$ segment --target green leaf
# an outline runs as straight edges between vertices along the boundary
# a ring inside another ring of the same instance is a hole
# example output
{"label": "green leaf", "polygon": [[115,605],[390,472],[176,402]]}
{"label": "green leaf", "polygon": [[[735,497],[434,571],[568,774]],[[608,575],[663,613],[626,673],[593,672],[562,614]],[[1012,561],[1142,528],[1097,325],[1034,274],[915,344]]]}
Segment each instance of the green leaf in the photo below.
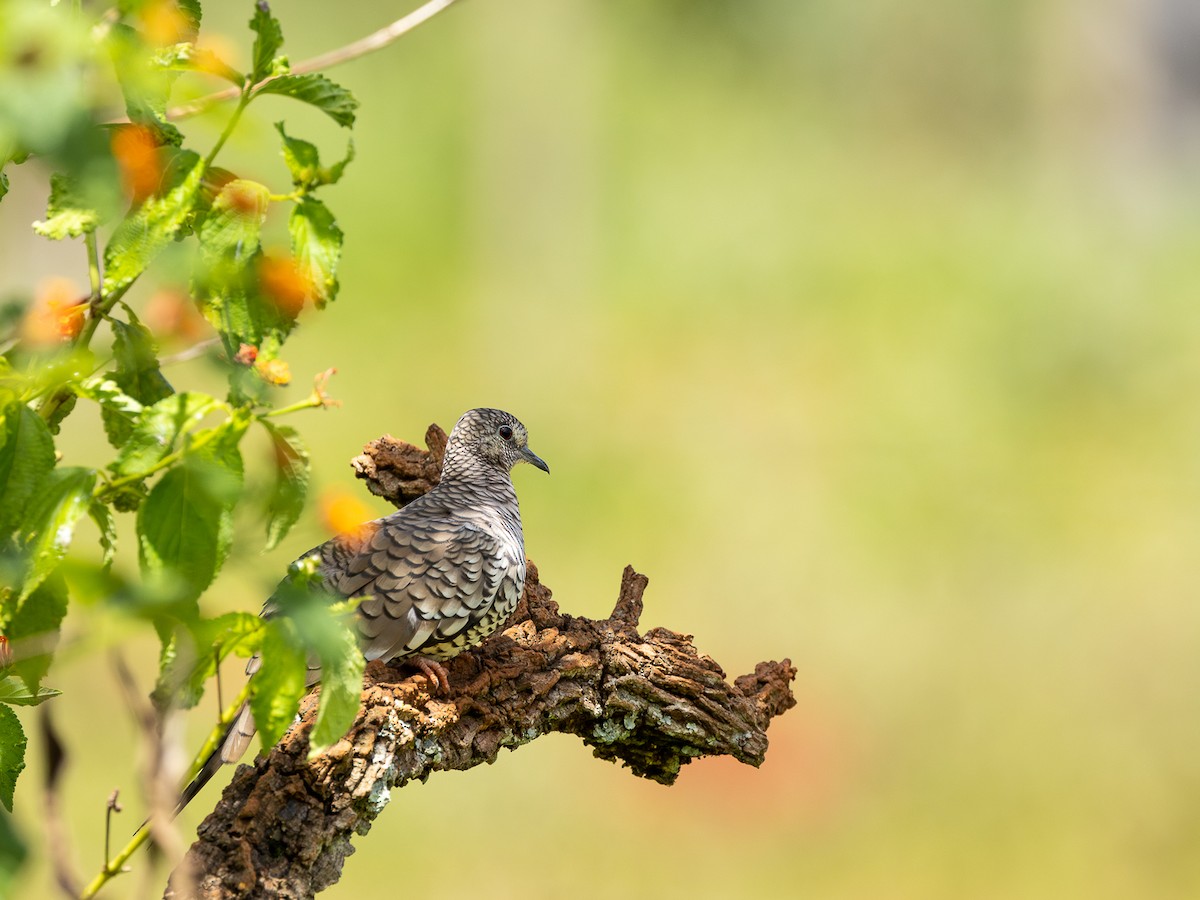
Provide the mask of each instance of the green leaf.
{"label": "green leaf", "polygon": [[53,439],[46,425],[38,415],[22,403],[14,402],[3,409],[3,429],[0,433],[0,523],[0,539],[12,532],[24,517],[27,504],[42,480],[54,467],[54,448]]}
{"label": "green leaf", "polygon": [[115,476],[124,477],[148,473],[175,449],[182,436],[193,429],[207,414],[221,406],[219,400],[205,394],[186,392],[171,395],[144,409],[134,421],[131,434],[112,465]]}
{"label": "green leaf", "polygon": [[77,395],[93,401],[100,405],[103,413],[110,410],[126,419],[130,427],[144,408],[143,404],[127,395],[115,381],[93,376],[82,380],[72,386]]}
{"label": "green leaf", "polygon": [[115,522],[111,512],[106,504],[98,500],[93,499],[89,506],[88,512],[100,531],[100,543],[103,551],[102,564],[106,567],[111,566],[114,558],[117,544],[117,534]]}
{"label": "green leaf", "polygon": [[320,165],[319,153],[315,145],[303,140],[290,137],[285,130],[283,122],[277,122],[276,127],[283,140],[283,155],[295,186],[307,191],[322,185],[335,183],[340,180],[347,165],[354,159],[355,153],[353,140],[348,143],[346,156],[332,167],[324,167]]}
{"label": "green leaf", "polygon": [[107,396],[100,400],[102,417],[108,439],[113,446],[120,448],[128,441],[133,429],[133,410],[125,401],[131,398],[141,405],[153,404],[173,394],[174,390],[161,371],[155,342],[149,330],[131,313],[129,324],[115,319],[109,320],[114,333],[113,349],[115,369],[112,374],[112,380],[125,396]]}
{"label": "green leaf", "polygon": [[268,3],[263,0],[259,0],[249,25],[256,35],[253,47],[253,68],[250,79],[256,83],[271,74],[275,58],[283,43],[283,37],[280,24],[271,12]]}
{"label": "green leaf", "polygon": [[240,87],[245,82],[245,76],[227,64],[211,51],[197,46],[191,42],[183,42],[156,50],[151,61],[154,66],[171,71],[190,71],[209,74],[225,79]]}
{"label": "green leaf", "polygon": [[260,653],[261,665],[251,682],[250,706],[260,735],[264,752],[270,751],[291,725],[297,712],[300,700],[307,691],[307,655],[297,638],[290,622],[285,618],[267,620]]}
{"label": "green leaf", "polygon": [[[243,344],[257,348],[258,359],[265,362],[271,358],[294,325],[296,312],[264,295],[260,285],[261,255],[259,240],[269,198],[267,187],[253,182],[236,180],[227,184],[215,201],[199,232],[201,252],[193,279],[193,293],[200,301],[202,312],[221,335],[228,357],[234,360]],[[259,376],[244,369],[234,369],[236,375]]]}
{"label": "green leaf", "polygon": [[315,658],[320,664],[322,685],[317,720],[310,738],[310,756],[320,753],[341,738],[353,723],[360,706],[364,660],[349,613],[357,603],[346,603],[323,587],[323,579],[314,560],[305,558],[290,566],[288,576],[277,589],[271,601],[279,609],[273,621],[288,621],[309,659]]}
{"label": "green leaf", "polygon": [[247,425],[243,421],[232,419],[204,435],[197,435],[195,441],[207,436],[211,440],[200,450],[186,455],[181,463],[167,471],[150,492],[138,511],[139,554],[143,571],[149,575],[173,577],[180,580],[183,595],[193,602],[212,581],[226,558],[232,542],[232,510],[240,496],[243,479],[242,460],[237,444]]}
{"label": "green leaf", "polygon": [[197,623],[190,632],[192,638],[186,660],[179,649],[180,638],[177,637],[169,655],[164,655],[162,669],[152,697],[158,707],[193,708],[202,698],[206,683],[215,673],[219,659],[223,659],[232,654],[248,658],[261,647],[266,622],[261,617],[243,612],[234,612]]}
{"label": "green leaf", "polygon": [[273,550],[298,520],[303,510],[308,488],[310,472],[310,460],[307,448],[294,428],[284,425],[276,425],[266,420],[260,420],[270,435],[274,452],[276,475],[275,483],[267,505],[267,550]]}
{"label": "green leaf", "polygon": [[294,207],[289,219],[292,252],[299,268],[311,286],[316,307],[321,308],[336,297],[339,287],[337,271],[342,249],[343,233],[336,223],[332,215],[322,202],[314,198],[304,196]]}
{"label": "green leaf", "polygon": [[255,91],[256,96],[263,94],[277,94],[293,98],[313,106],[322,111],[343,127],[353,126],[358,102],[349,91],[321,74],[312,73],[300,75],[286,74],[269,80]]}
{"label": "green leaf", "polygon": [[97,474],[94,469],[79,467],[62,467],[52,471],[29,502],[21,528],[24,541],[24,551],[28,559],[28,569],[18,600],[24,602],[56,567],[66,553],[74,534],[75,526],[88,509]]}
{"label": "green leaf", "polygon": [[22,679],[11,675],[0,679],[0,703],[21,706],[35,706],[47,700],[61,695],[61,691],[49,688],[39,688],[35,691],[30,689]]}
{"label": "green leaf", "polygon": [[224,186],[213,202],[212,207],[201,226],[199,234],[202,251],[210,259],[228,259],[242,264],[258,249],[261,229],[266,217],[270,195],[269,189],[265,185],[245,179],[235,179]]}
{"label": "green leaf", "polygon": [[[148,131],[159,145],[179,146],[182,142],[182,134],[165,116],[172,86],[178,73],[154,65],[154,55],[158,48],[146,40],[144,35],[125,21],[117,21],[109,27],[104,43],[110,53],[125,101],[127,115],[131,123]],[[178,35],[184,40],[194,40],[195,33]]]}
{"label": "green leaf", "polygon": [[115,319],[109,321],[114,333],[113,351],[116,368],[112,378],[127,395],[146,405],[153,404],[175,392],[161,371],[154,339],[149,330],[131,313],[129,324]]}
{"label": "green leaf", "polygon": [[124,447],[133,431],[134,424],[137,418],[144,410],[143,404],[127,395],[114,380],[92,377],[74,386],[77,395],[94,401],[99,405],[106,435],[111,445],[119,449]]}
{"label": "green leaf", "polygon": [[360,709],[365,661],[355,634],[344,619],[329,621],[326,630],[327,638],[318,649],[321,666],[321,690],[316,721],[310,736],[310,758],[323,752],[343,737],[354,723]]}
{"label": "green leaf", "polygon": [[58,572],[49,577],[28,597],[4,628],[16,659],[13,668],[14,673],[20,676],[31,691],[36,691],[50,666],[62,622],[68,609],[68,592],[65,580]]}
{"label": "green leaf", "polygon": [[0,803],[11,813],[16,780],[25,766],[26,738],[16,714],[7,706],[0,704]]}
{"label": "green leaf", "polygon": [[27,854],[27,848],[14,827],[10,815],[0,813],[0,897],[16,897],[15,887],[16,877],[24,864]]}
{"label": "green leaf", "polygon": [[51,191],[47,209],[47,220],[33,223],[34,232],[53,240],[58,240],[69,237],[78,237],[83,234],[94,231],[99,221],[99,215],[82,196],[77,187],[67,176],[55,172],[51,177]]}
{"label": "green leaf", "polygon": [[117,227],[104,252],[105,270],[102,293],[106,298],[128,287],[175,237],[187,220],[194,206],[205,170],[205,164],[201,159],[193,165],[180,183],[162,196],[149,199],[125,218]]}

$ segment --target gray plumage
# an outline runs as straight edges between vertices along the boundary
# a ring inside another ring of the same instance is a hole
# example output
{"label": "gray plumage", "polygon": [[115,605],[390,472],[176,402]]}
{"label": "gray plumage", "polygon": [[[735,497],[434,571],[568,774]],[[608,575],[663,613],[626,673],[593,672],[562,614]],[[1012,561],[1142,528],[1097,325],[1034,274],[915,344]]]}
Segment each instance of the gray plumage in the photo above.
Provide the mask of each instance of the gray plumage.
{"label": "gray plumage", "polygon": [[[396,512],[368,524],[359,535],[334,538],[302,555],[301,560],[317,553],[324,589],[344,597],[366,596],[356,609],[356,626],[366,660],[446,660],[482,642],[510,616],[521,595],[527,573],[520,513],[510,471],[519,462],[528,462],[547,472],[549,467],[529,449],[526,427],[508,412],[484,408],[467,411],[458,421],[449,436],[439,484]],[[182,795],[180,809],[223,764],[241,758],[256,731],[249,708],[244,705],[221,746]],[[266,617],[278,612],[273,596],[262,611]],[[320,680],[319,668],[310,664],[309,686]],[[246,666],[251,677],[261,664],[256,656]]]}

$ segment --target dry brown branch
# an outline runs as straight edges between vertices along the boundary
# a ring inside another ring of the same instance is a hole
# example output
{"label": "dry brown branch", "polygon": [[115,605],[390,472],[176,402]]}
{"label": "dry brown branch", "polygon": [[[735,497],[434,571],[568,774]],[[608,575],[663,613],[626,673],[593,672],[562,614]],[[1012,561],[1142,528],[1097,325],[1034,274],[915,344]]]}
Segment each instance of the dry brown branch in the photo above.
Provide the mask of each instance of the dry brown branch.
{"label": "dry brown branch", "polygon": [[69,834],[63,818],[60,787],[66,764],[66,750],[60,739],[52,718],[51,705],[46,704],[39,711],[39,722],[45,757],[44,799],[43,816],[51,863],[57,886],[68,897],[78,897],[80,881],[72,862]]}
{"label": "dry brown branch", "polygon": [[[600,758],[622,761],[638,775],[670,785],[686,763],[699,756],[727,754],[752,765],[761,764],[767,747],[765,731],[771,718],[795,705],[789,685],[796,673],[789,661],[760,663],[753,672],[728,683],[719,665],[696,650],[689,636],[658,627],[642,635],[637,630],[647,578],[626,567],[614,613],[604,621],[561,613],[531,563],[525,594],[507,628],[480,647],[450,661],[450,695],[431,698],[424,676],[404,677],[377,662],[368,667],[361,713],[347,737],[313,762],[307,762],[307,738],[317,706],[313,696],[302,705],[302,719],[267,756],[238,771],[212,814],[203,822],[184,862],[197,877],[199,897],[310,897],[337,880],[353,834],[365,833],[387,802],[390,790],[439,770],[464,769],[494,761],[502,748],[513,749],[551,731],[577,735]],[[375,442],[353,464],[372,490],[402,504],[434,484],[446,433],[433,426],[426,438],[433,452],[422,451],[386,436]],[[167,896],[185,896],[177,887]]]}

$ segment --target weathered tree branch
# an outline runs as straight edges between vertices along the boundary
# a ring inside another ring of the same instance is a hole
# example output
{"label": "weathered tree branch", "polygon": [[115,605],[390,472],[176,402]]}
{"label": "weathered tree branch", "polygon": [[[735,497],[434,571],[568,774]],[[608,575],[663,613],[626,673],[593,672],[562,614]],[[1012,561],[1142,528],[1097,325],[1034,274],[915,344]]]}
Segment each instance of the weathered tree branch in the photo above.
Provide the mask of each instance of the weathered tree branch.
{"label": "weathered tree branch", "polygon": [[[317,706],[313,696],[302,705],[302,719],[267,756],[239,769],[213,813],[204,821],[181,867],[194,877],[199,897],[310,897],[337,880],[353,834],[365,833],[387,802],[390,790],[439,770],[464,769],[495,760],[501,748],[513,749],[551,731],[577,735],[599,758],[622,761],[638,775],[670,785],[685,763],[698,756],[727,754],[752,765],[761,764],[767,748],[766,729],[770,720],[795,704],[789,685],[796,673],[789,661],[767,662],[729,684],[717,663],[696,651],[689,636],[658,627],[641,636],[637,630],[647,578],[626,567],[614,613],[604,621],[561,613],[531,563],[524,596],[505,630],[448,663],[451,685],[448,697],[431,696],[425,676],[405,677],[377,662],[368,666],[361,713],[346,738],[312,762],[307,762],[307,738]],[[430,453],[386,436],[368,446],[353,465],[372,491],[401,505],[435,484],[447,436],[433,425],[426,436]]]}

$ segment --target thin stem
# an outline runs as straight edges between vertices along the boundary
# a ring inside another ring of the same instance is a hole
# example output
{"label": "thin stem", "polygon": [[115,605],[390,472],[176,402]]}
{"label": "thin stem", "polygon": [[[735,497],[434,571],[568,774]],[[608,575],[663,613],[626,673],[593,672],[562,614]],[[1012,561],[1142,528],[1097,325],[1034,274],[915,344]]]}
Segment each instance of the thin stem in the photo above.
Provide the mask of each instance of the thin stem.
{"label": "thin stem", "polygon": [[286,415],[306,409],[315,408],[322,408],[330,405],[329,401],[318,396],[314,393],[304,400],[261,414],[259,417],[263,419]]}
{"label": "thin stem", "polygon": [[[88,900],[93,897],[115,876],[121,873],[125,864],[150,835],[149,820],[141,825],[124,848],[113,857],[107,860],[97,875],[79,895],[79,900]],[[250,687],[248,682],[229,707],[221,715],[202,748],[189,767],[184,779],[185,784],[191,781],[218,746],[224,735],[225,730],[234,719],[249,695]]]}
{"label": "thin stem", "polygon": [[211,348],[221,343],[219,336],[202,340],[191,346],[172,354],[166,355],[160,358],[159,362],[160,368],[188,361],[203,355]]}
{"label": "thin stem", "polygon": [[91,291],[90,300],[92,304],[97,304],[101,295],[101,278],[98,248],[95,232],[90,231],[85,234],[85,244],[88,256],[88,263],[89,279]]}
{"label": "thin stem", "polygon": [[217,141],[204,159],[204,165],[207,170],[232,133],[239,121],[241,116],[252,97],[253,88],[248,85],[238,89],[240,96],[239,101]]}
{"label": "thin stem", "polygon": [[[98,247],[94,231],[85,235],[85,245],[87,249],[90,289],[88,314],[79,333],[73,342],[78,350],[87,348],[101,320],[106,317],[114,305],[121,300],[131,284],[118,289],[107,297],[103,297]],[[43,399],[38,408],[38,413],[44,421],[49,422],[60,408],[74,395],[69,389],[57,389]]]}
{"label": "thin stem", "polygon": [[221,431],[217,428],[211,428],[206,434],[189,442],[185,445],[161,458],[157,463],[142,471],[111,480],[104,484],[97,486],[93,492],[93,498],[102,499],[117,488],[140,481],[161,470],[169,467],[189,453],[198,450],[217,437]]}
{"label": "thin stem", "polygon": [[[458,0],[430,0],[423,5],[381,29],[355,42],[304,61],[291,67],[291,74],[302,74],[332,67],[382,49],[455,3]],[[166,114],[167,119],[181,119],[195,115],[218,103],[235,99],[243,89],[234,87],[204,96],[191,103],[172,108]],[[268,78],[250,87],[250,93],[254,92],[272,78]]]}

